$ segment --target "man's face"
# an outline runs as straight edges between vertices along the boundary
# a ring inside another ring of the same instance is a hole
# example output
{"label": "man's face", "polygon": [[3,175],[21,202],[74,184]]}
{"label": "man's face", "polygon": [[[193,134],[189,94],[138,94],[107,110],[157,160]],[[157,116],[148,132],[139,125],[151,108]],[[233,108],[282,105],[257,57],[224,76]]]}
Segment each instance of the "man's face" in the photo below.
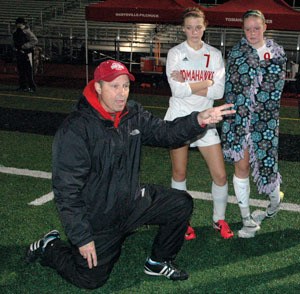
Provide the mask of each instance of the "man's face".
{"label": "man's face", "polygon": [[99,101],[102,106],[107,112],[112,113],[118,112],[123,110],[126,104],[129,94],[130,83],[128,75],[121,75],[117,77],[117,78],[110,82],[104,82],[106,81],[101,82],[101,87],[99,83],[95,83],[95,88],[98,94]]}

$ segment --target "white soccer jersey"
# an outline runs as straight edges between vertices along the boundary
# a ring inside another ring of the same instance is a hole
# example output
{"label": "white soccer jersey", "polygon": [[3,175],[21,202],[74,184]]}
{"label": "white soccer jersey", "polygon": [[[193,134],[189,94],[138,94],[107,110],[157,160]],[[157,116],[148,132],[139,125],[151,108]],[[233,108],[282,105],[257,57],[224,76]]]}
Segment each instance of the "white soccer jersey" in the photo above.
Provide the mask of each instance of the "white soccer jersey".
{"label": "white soccer jersey", "polygon": [[[224,63],[221,52],[217,49],[203,42],[203,47],[199,50],[195,50],[188,45],[187,40],[169,50],[167,58],[166,72],[172,95],[169,101],[169,107],[164,120],[174,120],[175,118],[187,115],[194,111],[202,111],[213,106],[214,99],[223,99],[225,78],[225,72]],[[192,93],[189,83],[201,81],[213,78],[214,83],[208,90],[207,97],[196,95]],[[185,83],[178,82],[172,79],[170,75],[175,70],[181,72],[185,80]]]}
{"label": "white soccer jersey", "polygon": [[263,45],[263,46],[257,49],[257,52],[261,61],[264,60],[272,59],[274,57],[274,53],[272,52],[272,48],[266,46],[266,44]]}

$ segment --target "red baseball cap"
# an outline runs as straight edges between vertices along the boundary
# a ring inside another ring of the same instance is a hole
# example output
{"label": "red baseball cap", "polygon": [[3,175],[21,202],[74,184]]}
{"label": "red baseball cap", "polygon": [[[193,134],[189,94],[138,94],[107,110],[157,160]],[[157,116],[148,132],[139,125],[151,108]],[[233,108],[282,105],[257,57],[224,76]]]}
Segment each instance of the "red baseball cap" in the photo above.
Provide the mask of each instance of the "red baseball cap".
{"label": "red baseball cap", "polygon": [[103,62],[96,68],[96,69],[94,73],[94,80],[97,81],[104,80],[102,81],[110,82],[119,76],[124,74],[128,76],[131,81],[135,81],[135,77],[130,73],[125,65],[117,61],[113,60],[108,60]]}

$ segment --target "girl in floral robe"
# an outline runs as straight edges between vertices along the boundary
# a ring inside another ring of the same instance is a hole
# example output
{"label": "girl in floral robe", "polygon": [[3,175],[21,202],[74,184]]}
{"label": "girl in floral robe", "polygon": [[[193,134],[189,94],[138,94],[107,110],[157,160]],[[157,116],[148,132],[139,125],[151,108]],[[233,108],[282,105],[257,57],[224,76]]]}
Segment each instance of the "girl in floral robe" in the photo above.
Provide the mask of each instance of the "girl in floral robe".
{"label": "girl in floral robe", "polygon": [[235,169],[233,180],[234,187],[243,220],[243,227],[239,232],[239,237],[253,237],[260,228],[259,224],[251,217],[249,205],[250,189],[249,176],[251,167],[253,178],[259,193],[265,193],[270,197],[270,203],[263,217],[272,217],[278,212],[280,204],[280,188],[281,178],[278,168],[279,111],[280,105],[280,100],[284,85],[286,58],[283,48],[270,39],[263,38],[266,27],[264,15],[259,10],[250,10],[243,15],[243,27],[245,35],[238,44],[233,47],[229,54],[226,66],[225,96],[227,103],[233,103],[236,110],[236,114],[226,119],[223,124],[221,137],[225,159],[234,163]]}

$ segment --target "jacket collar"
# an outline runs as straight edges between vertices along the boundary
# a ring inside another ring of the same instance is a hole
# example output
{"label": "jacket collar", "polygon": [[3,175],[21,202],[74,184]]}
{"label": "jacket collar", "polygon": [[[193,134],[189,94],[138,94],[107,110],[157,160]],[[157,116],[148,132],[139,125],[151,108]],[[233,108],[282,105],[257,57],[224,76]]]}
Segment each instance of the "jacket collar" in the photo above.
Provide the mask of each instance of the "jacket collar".
{"label": "jacket collar", "polygon": [[98,99],[98,95],[96,91],[94,86],[95,82],[95,80],[91,80],[88,84],[84,89],[83,93],[88,102],[104,119],[113,121],[114,122],[114,126],[116,129],[119,125],[121,118],[127,114],[128,112],[126,108],[122,111],[114,113],[114,117],[108,112],[105,110],[101,104]]}

